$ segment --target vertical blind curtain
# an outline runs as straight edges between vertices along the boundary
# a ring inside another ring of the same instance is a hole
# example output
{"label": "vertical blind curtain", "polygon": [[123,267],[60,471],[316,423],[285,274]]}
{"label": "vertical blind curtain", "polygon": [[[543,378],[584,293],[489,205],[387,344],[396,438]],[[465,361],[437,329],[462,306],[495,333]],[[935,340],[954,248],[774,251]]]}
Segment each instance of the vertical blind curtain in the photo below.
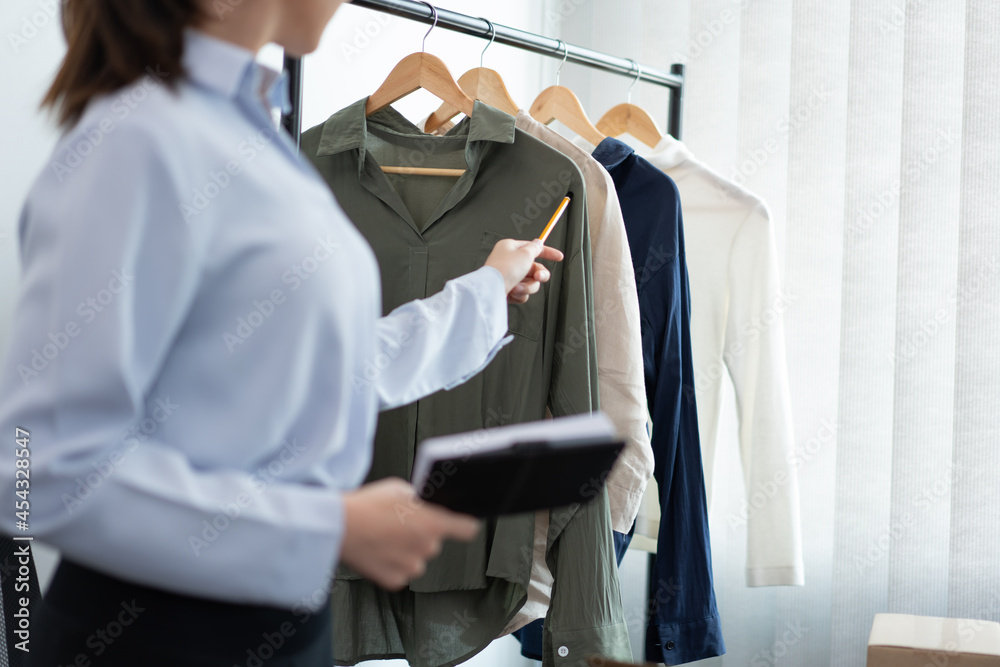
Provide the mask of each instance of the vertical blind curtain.
{"label": "vertical blind curtain", "polygon": [[[644,0],[635,2],[546,0],[548,34],[666,68],[672,61],[688,64],[684,141],[701,160],[765,198],[773,212],[783,273],[785,314],[802,510],[806,587],[748,589],[745,584],[746,512],[734,413],[723,414],[711,523],[716,587],[729,654],[706,665],[862,665],[874,613],[896,612],[1000,621],[1000,203],[1000,83],[1000,6],[990,0],[858,0],[823,3],[786,0]],[[627,84],[618,78],[567,66],[561,80],[579,93],[592,118],[624,99]],[[667,102],[661,90],[639,85],[632,99],[665,120]]]}

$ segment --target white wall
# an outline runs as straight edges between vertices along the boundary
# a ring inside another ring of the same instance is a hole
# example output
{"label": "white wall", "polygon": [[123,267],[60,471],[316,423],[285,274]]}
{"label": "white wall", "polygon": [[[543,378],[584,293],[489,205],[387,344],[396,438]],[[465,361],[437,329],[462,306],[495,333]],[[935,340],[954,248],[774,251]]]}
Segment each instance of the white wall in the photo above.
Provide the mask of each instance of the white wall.
{"label": "white wall", "polygon": [[[305,59],[303,128],[307,129],[323,121],[334,112],[374,92],[398,61],[408,54],[419,51],[428,26],[405,19],[347,5],[341,9],[327,30],[319,50]],[[524,107],[528,106],[540,90],[542,57],[495,43],[486,53],[484,65],[500,72],[514,100]],[[460,3],[453,3],[451,8],[473,16],[485,16],[493,22],[536,32],[542,28],[542,8],[529,0],[521,0],[499,3],[486,0],[465,0]],[[426,43],[427,51],[442,58],[457,79],[466,70],[479,66],[485,40],[439,29],[431,32]],[[436,109],[440,103],[428,93],[419,91],[395,104],[395,108],[412,120],[418,120]]]}
{"label": "white wall", "polygon": [[[0,6],[0,85],[4,91],[4,102],[0,106],[0,234],[0,355],[5,348],[14,313],[19,271],[17,248],[17,223],[21,205],[36,175],[44,168],[58,135],[52,124],[37,108],[52,78],[64,51],[60,22],[54,11],[57,4],[52,0],[6,0]],[[56,552],[37,543],[34,551],[40,575],[46,585],[56,562]]]}
{"label": "white wall", "polygon": [[0,6],[0,83],[4,91],[4,102],[0,107],[0,121],[2,148],[0,164],[0,350],[5,345],[14,303],[18,270],[16,232],[17,220],[22,201],[37,173],[43,168],[56,139],[56,132],[37,107],[64,52],[58,17],[49,15],[38,0],[8,0]]}

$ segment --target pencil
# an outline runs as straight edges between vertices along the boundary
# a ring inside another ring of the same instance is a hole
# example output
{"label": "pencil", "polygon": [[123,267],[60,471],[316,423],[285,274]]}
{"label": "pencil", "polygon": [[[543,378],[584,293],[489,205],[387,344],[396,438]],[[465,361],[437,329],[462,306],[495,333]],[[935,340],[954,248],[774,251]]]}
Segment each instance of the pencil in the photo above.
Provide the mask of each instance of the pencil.
{"label": "pencil", "polygon": [[552,230],[570,203],[570,196],[565,196],[541,234],[538,238],[544,243],[547,239]]}

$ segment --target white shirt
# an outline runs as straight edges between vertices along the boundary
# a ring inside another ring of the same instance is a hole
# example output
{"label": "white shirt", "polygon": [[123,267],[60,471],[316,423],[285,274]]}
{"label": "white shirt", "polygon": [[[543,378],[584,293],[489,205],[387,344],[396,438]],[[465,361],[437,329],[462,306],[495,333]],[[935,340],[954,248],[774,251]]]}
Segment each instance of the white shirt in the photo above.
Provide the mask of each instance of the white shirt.
{"label": "white shirt", "polygon": [[[341,491],[358,486],[369,469],[377,412],[460,383],[483,368],[507,339],[506,295],[501,274],[488,266],[448,283],[444,292],[381,316],[379,273],[373,253],[334,200],[327,185],[271,123],[269,104],[280,90],[278,76],[253,62],[254,53],[188,30],[184,60],[189,76],[172,92],[154,72],[113,95],[93,100],[79,123],[62,138],[28,196],[20,222],[22,282],[7,358],[0,370],[0,432],[13,442],[16,426],[30,433],[30,529],[19,531],[13,511],[2,513],[0,529],[49,541],[69,559],[127,580],[214,599],[314,610],[323,606],[344,533]],[[0,458],[0,490],[11,507],[28,485],[16,483],[14,452]]]}
{"label": "white shirt", "polygon": [[639,153],[675,181],[681,196],[691,297],[691,330],[697,404],[707,495],[711,503],[723,377],[728,373],[735,389],[739,422],[739,437],[746,495],[739,520],[748,523],[747,583],[751,586],[804,585],[799,500],[782,316],[790,300],[781,290],[773,229],[767,207],[758,197],[730,182],[699,162],[681,142],[667,135],[653,151]]}
{"label": "white shirt", "polygon": [[[748,532],[746,577],[748,586],[804,585],[799,498],[782,318],[789,299],[781,292],[773,230],[766,204],[752,193],[730,182],[696,159],[681,142],[668,135],[653,149],[638,144],[637,153],[671,177],[679,189],[684,220],[685,248],[691,296],[691,331],[698,417],[707,499],[711,505],[723,376],[728,372],[736,392],[741,456],[746,494],[738,522],[746,522]],[[655,552],[659,525],[659,510],[656,495],[647,491],[637,518],[632,547]],[[578,136],[572,143],[593,153],[594,146]]]}

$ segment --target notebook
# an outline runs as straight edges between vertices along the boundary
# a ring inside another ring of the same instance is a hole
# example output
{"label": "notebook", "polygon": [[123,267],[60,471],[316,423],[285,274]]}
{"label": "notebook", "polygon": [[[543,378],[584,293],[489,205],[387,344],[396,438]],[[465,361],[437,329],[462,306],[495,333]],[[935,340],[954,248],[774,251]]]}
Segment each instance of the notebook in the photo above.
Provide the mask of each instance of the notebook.
{"label": "notebook", "polygon": [[497,516],[590,502],[602,491],[606,477],[625,444],[605,413],[573,416],[481,430],[427,439],[418,446],[411,479],[421,498],[456,511],[479,517]]}

